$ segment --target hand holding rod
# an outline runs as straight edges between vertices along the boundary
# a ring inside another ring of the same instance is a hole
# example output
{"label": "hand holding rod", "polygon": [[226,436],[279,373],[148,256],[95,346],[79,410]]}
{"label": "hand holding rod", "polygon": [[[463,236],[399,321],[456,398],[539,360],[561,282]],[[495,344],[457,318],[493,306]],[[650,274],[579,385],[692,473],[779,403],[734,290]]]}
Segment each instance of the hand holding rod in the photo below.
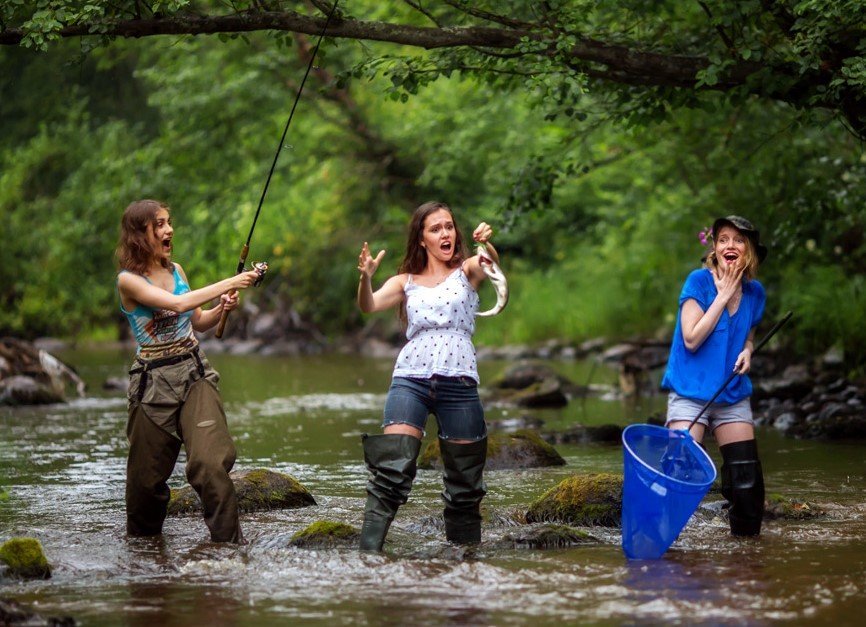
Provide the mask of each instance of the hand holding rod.
{"label": "hand holding rod", "polygon": [[[244,269],[252,236],[273,174],[281,151],[286,139],[287,133],[303,90],[305,83],[310,72],[318,50],[339,1],[335,1],[327,17],[315,47],[312,53],[305,73],[300,85],[279,143],[261,195],[248,237],[243,247],[240,255],[236,273],[242,273]],[[229,312],[223,309],[215,336],[221,339]]]}
{"label": "hand holding rod", "polygon": [[[691,429],[714,401],[726,388],[733,379],[741,373],[734,370],[712,397],[707,401],[693,420],[692,420],[687,429],[690,433]],[[752,351],[752,355],[758,352],[789,320],[793,316],[793,311],[788,311],[770,330],[758,343]]]}

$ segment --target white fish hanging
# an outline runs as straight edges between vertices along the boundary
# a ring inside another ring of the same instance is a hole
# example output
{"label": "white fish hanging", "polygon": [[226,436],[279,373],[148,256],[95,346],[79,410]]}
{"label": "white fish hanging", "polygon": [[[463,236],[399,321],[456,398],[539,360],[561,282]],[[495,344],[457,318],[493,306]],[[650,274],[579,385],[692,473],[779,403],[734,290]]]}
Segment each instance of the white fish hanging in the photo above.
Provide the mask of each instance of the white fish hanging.
{"label": "white fish hanging", "polygon": [[509,297],[509,293],[507,280],[501,269],[488,252],[484,244],[479,244],[476,251],[479,258],[480,265],[485,274],[487,275],[495,289],[497,297],[497,301],[494,307],[486,311],[476,313],[476,316],[483,317],[494,316],[501,312],[507,304]]}

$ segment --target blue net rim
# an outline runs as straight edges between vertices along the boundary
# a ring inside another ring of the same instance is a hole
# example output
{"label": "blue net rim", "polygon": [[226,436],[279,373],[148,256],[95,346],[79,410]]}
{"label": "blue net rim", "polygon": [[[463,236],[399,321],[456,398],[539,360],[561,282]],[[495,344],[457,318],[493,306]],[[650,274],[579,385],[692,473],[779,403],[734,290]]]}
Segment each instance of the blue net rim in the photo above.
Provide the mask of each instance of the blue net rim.
{"label": "blue net rim", "polygon": [[[709,455],[692,437],[688,430],[680,429],[675,430],[660,426],[641,423],[629,425],[622,431],[622,445],[632,459],[641,466],[675,484],[692,487],[699,486],[710,487],[717,477],[717,473],[715,465]],[[630,431],[641,431],[655,431],[659,437],[663,432],[668,439],[675,438],[683,440],[689,440],[695,453],[707,461],[708,468],[712,470],[712,476],[705,482],[697,482],[685,481],[671,477],[646,463],[632,450],[627,441],[627,437]]]}

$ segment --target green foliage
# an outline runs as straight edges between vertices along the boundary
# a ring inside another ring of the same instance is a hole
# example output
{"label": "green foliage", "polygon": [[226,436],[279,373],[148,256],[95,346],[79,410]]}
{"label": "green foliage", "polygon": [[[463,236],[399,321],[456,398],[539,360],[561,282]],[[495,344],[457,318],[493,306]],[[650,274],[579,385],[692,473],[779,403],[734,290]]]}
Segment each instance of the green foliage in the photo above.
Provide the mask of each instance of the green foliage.
{"label": "green foliage", "polygon": [[[490,221],[513,292],[505,314],[478,322],[479,343],[671,333],[680,285],[704,252],[695,234],[719,215],[742,213],[758,225],[771,253],[759,276],[769,290],[769,312],[795,308],[803,353],[842,343],[852,367],[866,362],[858,328],[862,326],[861,285],[866,265],[866,163],[861,144],[846,129],[861,103],[866,71],[859,2],[816,0],[793,4],[734,1],[698,3],[632,1],[529,3],[507,2],[424,3],[426,15],[403,3],[351,3],[354,18],[415,26],[504,26],[482,16],[496,12],[525,35],[509,52],[473,47],[433,49],[326,39],[298,109],[265,198],[249,257],[272,263],[265,288],[245,296],[265,308],[288,305],[306,323],[335,336],[366,323],[356,311],[354,259],[363,240],[388,252],[376,282],[394,272],[403,252],[406,219],[415,206],[433,197],[450,203],[467,235],[479,220]],[[120,213],[131,200],[154,196],[170,203],[177,232],[175,252],[195,288],[230,274],[249,230],[278,141],[306,64],[303,35],[254,33],[216,37],[171,37],[109,42],[98,35],[110,20],[256,11],[261,2],[86,2],[34,0],[0,5],[0,29],[25,28],[24,48],[0,47],[0,282],[0,332],[27,336],[99,333],[119,323],[112,260]],[[677,57],[675,66],[701,58],[693,85],[666,85],[571,56],[586,40]],[[55,42],[60,25],[93,24],[95,37],[84,42]],[[830,312],[820,306],[832,294],[844,294],[845,305]],[[273,2],[273,9],[300,10],[295,3]]]}

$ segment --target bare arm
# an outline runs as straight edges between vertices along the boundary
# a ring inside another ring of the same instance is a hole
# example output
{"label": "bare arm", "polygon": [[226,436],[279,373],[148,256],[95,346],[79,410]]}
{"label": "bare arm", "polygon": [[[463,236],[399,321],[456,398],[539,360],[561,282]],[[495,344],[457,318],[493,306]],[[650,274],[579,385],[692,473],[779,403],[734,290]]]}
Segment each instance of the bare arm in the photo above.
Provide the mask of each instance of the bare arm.
{"label": "bare arm", "polygon": [[[202,310],[199,306],[193,312],[191,319],[191,323],[194,330],[198,332],[204,332],[215,326],[219,321],[222,313],[224,309],[230,311],[236,308],[239,303],[239,296],[237,291],[233,290],[220,296],[220,301],[216,306],[206,310]],[[186,283],[190,284],[182,267],[177,263],[178,270]]]}
{"label": "bare arm", "polygon": [[204,287],[180,295],[176,295],[149,283],[142,277],[128,272],[121,273],[118,278],[118,289],[126,309],[134,309],[138,304],[157,309],[164,309],[180,313],[191,311],[231,290],[245,289],[253,284],[259,274],[255,271],[250,271],[235,275]]}
{"label": "bare arm", "polygon": [[713,270],[713,275],[717,290],[717,295],[705,313],[694,299],[687,299],[681,307],[680,320],[684,343],[689,351],[696,352],[715,328],[722,313],[730,300],[740,287],[743,269],[728,267],[720,265],[717,269],[718,275]]}
{"label": "bare arm", "polygon": [[399,275],[389,278],[375,293],[372,288],[372,277],[385,254],[384,250],[380,251],[375,258],[371,256],[367,242],[365,242],[360,253],[358,268],[360,275],[357,297],[358,308],[364,313],[369,313],[386,310],[401,303],[404,297],[405,275]]}

